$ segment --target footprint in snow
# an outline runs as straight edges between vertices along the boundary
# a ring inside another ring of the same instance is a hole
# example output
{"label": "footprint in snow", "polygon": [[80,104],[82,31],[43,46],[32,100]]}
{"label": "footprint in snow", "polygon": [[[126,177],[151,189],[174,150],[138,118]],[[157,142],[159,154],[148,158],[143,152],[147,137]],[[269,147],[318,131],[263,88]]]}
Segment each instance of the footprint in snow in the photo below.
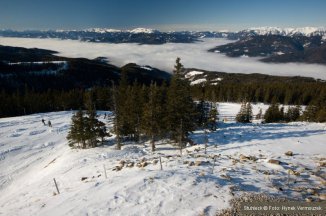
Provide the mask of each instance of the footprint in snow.
{"label": "footprint in snow", "polygon": [[9,137],[18,137],[22,135],[23,134],[18,133],[14,133],[8,136]]}
{"label": "footprint in snow", "polygon": [[33,131],[28,134],[31,136],[32,136],[44,133],[45,132],[47,131],[45,130],[36,130],[38,131]]}

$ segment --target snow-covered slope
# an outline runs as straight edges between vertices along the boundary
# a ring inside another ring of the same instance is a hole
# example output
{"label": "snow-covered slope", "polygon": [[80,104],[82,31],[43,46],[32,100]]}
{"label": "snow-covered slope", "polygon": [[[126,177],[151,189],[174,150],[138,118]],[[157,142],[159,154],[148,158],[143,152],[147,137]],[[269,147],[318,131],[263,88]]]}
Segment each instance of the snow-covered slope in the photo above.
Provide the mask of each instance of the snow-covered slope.
{"label": "snow-covered slope", "polygon": [[[325,168],[319,166],[326,154],[325,142],[326,138],[326,125],[315,123],[267,124],[237,124],[233,122],[219,123],[219,130],[208,134],[209,145],[206,156],[203,149],[204,139],[204,132],[200,129],[190,136],[198,145],[186,148],[181,157],[178,150],[164,141],[158,143],[156,153],[152,154],[148,143],[138,144],[126,143],[121,151],[114,150],[114,137],[109,138],[107,145],[87,150],[73,150],[68,147],[66,138],[72,112],[56,112],[0,119],[0,215],[170,215],[214,215],[217,210],[227,207],[229,200],[245,191],[252,192],[260,192],[293,198],[302,199],[309,195],[305,193],[307,188],[317,189],[320,194],[325,193],[325,189],[318,189],[322,180],[320,176],[325,174]],[[221,103],[218,108],[222,118],[228,116],[233,116],[238,112],[239,104]],[[291,176],[291,188],[286,186],[288,169],[300,172],[300,176]],[[247,160],[240,160],[240,154],[256,157],[257,161]],[[52,121],[52,128],[42,125],[41,118]],[[120,163],[123,159],[127,164],[119,171],[112,171]],[[281,160],[281,165],[274,165],[267,162],[271,158]],[[60,194],[56,194],[53,178],[58,182]],[[254,115],[260,106],[265,110],[266,105],[258,104],[254,106]],[[164,169],[161,172],[158,160],[161,155]],[[284,153],[290,150],[294,152],[294,156],[285,156]],[[138,168],[137,163],[141,164],[146,161],[149,165]],[[108,126],[112,127],[111,121],[106,119]],[[134,162],[135,166],[128,168],[127,165]],[[107,178],[105,178],[103,165],[106,168]]]}
{"label": "snow-covered slope", "polygon": [[158,33],[159,31],[153,29],[145,28],[136,28],[134,29],[128,31],[128,32],[136,34],[139,33],[144,33],[149,34]]}
{"label": "snow-covered slope", "polygon": [[289,36],[298,35],[309,36],[322,35],[320,36],[326,35],[326,28],[324,27],[310,27],[292,28],[288,28],[270,27],[259,27],[255,28],[251,28],[244,30],[243,30],[238,33],[253,33],[257,35],[276,35]]}

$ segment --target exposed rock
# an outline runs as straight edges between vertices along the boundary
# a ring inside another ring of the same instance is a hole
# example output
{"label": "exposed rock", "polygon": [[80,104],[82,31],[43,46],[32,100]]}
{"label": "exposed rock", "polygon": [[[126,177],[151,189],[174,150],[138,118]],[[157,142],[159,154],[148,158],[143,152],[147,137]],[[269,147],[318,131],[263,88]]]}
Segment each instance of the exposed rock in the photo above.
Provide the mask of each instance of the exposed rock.
{"label": "exposed rock", "polygon": [[195,166],[199,166],[203,164],[203,161],[198,160],[196,161],[195,162]]}
{"label": "exposed rock", "polygon": [[284,155],[289,156],[293,156],[293,152],[292,151],[288,151],[284,153],[286,154]]}
{"label": "exposed rock", "polygon": [[290,169],[289,168],[288,172],[290,175],[294,175],[299,176],[300,174],[300,172]]}
{"label": "exposed rock", "polygon": [[145,161],[141,163],[140,164],[141,169],[142,168],[147,166],[148,164],[149,163]]}
{"label": "exposed rock", "polygon": [[196,164],[192,161],[191,161],[187,164],[190,166],[194,166]]}
{"label": "exposed rock", "polygon": [[224,174],[220,175],[220,176],[225,179],[230,181],[231,179],[231,177],[230,176],[226,174]]}
{"label": "exposed rock", "polygon": [[326,199],[326,194],[320,194],[319,197],[319,199],[325,201]]}
{"label": "exposed rock", "polygon": [[266,170],[262,172],[264,173],[262,174],[266,175],[270,175],[270,172]]}
{"label": "exposed rock", "polygon": [[253,161],[257,161],[259,159],[257,157],[253,156],[249,156],[249,160]]}
{"label": "exposed rock", "polygon": [[309,189],[311,188],[307,189],[307,193],[311,195],[313,195],[317,192],[313,189]]}
{"label": "exposed rock", "polygon": [[157,164],[159,160],[158,159],[154,159],[152,163],[154,164],[152,165],[156,165]]}
{"label": "exposed rock", "polygon": [[205,164],[209,164],[211,162],[207,161],[204,161],[198,160],[196,161],[195,162],[195,166],[200,166]]}
{"label": "exposed rock", "polygon": [[121,165],[117,165],[119,166],[116,166],[111,170],[115,171],[119,171],[124,167]]}
{"label": "exposed rock", "polygon": [[253,161],[257,161],[258,159],[254,156],[246,156],[242,154],[240,156],[240,160],[243,161],[249,160]]}
{"label": "exposed rock", "polygon": [[326,167],[326,161],[320,161],[319,164],[320,167]]}
{"label": "exposed rock", "polygon": [[128,162],[126,165],[126,167],[130,168],[134,167],[134,162]]}
{"label": "exposed rock", "polygon": [[250,160],[248,159],[250,158],[242,154],[240,156],[240,160],[242,161],[246,160]]}
{"label": "exposed rock", "polygon": [[202,171],[199,175],[201,176],[205,176],[205,172]]}
{"label": "exposed rock", "polygon": [[313,198],[312,197],[308,197],[304,200],[307,202],[313,202]]}
{"label": "exposed rock", "polygon": [[270,159],[269,161],[268,159],[268,163],[280,165],[278,164],[282,163],[278,160],[274,159]]}
{"label": "exposed rock", "polygon": [[81,181],[83,181],[87,179],[89,178],[87,177],[83,177],[82,176]]}

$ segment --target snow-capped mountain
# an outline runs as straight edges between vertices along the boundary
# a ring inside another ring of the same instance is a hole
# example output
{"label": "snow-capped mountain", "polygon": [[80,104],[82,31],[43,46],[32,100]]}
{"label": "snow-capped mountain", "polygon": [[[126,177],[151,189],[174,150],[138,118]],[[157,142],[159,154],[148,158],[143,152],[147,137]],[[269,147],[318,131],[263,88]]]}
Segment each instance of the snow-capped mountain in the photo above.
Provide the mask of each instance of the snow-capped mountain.
{"label": "snow-capped mountain", "polygon": [[123,30],[107,28],[88,28],[90,29],[81,30],[81,32],[85,31],[86,32],[91,32],[104,34],[105,33],[120,33],[122,32],[127,33],[138,34],[143,33],[150,34],[159,33],[159,31],[154,29],[146,28],[137,28],[129,30]]}
{"label": "snow-capped mountain", "polygon": [[322,36],[326,35],[326,28],[324,27],[312,27],[292,28],[288,28],[270,27],[260,27],[256,28],[251,28],[237,32],[240,34],[244,34],[265,35],[273,35],[290,36],[294,36],[298,35],[310,37],[308,36],[315,36],[319,35]]}
{"label": "snow-capped mountain", "polygon": [[102,33],[109,33],[122,32],[122,30],[115,29],[105,28],[90,28],[83,31],[89,32]]}
{"label": "snow-capped mountain", "polygon": [[143,33],[149,34],[160,33],[158,30],[146,28],[136,28],[134,29],[128,31],[128,32],[136,34]]}
{"label": "snow-capped mountain", "polygon": [[204,38],[225,38],[233,40],[244,39],[254,36],[265,35],[263,36],[275,35],[293,37],[306,37],[321,36],[322,40],[326,41],[326,27],[314,27],[292,28],[264,27],[260,27],[258,28],[251,28],[236,32],[231,32],[226,30],[220,31],[176,31],[162,32],[154,29],[146,28],[137,28],[129,30],[123,30],[108,28],[92,28],[81,30],[45,30],[41,31],[29,30],[24,31],[0,30],[0,36],[5,37],[41,38],[53,38],[66,39],[79,40],[93,42],[126,43],[156,44],[173,43],[190,43],[202,40]]}

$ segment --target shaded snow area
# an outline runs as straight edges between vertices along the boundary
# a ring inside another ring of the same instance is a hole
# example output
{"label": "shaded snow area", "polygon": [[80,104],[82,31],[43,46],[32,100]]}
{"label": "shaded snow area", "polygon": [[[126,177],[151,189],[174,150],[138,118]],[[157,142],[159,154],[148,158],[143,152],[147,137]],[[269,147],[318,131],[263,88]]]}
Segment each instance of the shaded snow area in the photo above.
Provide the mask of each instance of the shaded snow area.
{"label": "shaded snow area", "polygon": [[[165,140],[158,142],[156,152],[151,154],[149,142],[139,144],[125,143],[121,152],[114,149],[114,136],[109,138],[104,146],[85,150],[70,149],[67,144],[66,136],[69,128],[72,112],[55,112],[0,119],[0,215],[173,215],[213,215],[218,211],[229,206],[228,201],[235,196],[239,196],[244,192],[263,193],[302,200],[308,197],[317,199],[319,194],[324,194],[326,154],[325,142],[326,138],[326,124],[301,122],[285,124],[261,124],[257,122],[250,124],[238,124],[233,121],[219,122],[217,131],[208,133],[208,145],[206,155],[204,149],[205,136],[202,130],[195,131],[191,137],[197,145],[185,148],[181,157],[179,150]],[[222,118],[236,114],[241,105],[228,103],[221,103],[218,108]],[[41,118],[52,121],[52,128],[42,125]],[[106,122],[109,128],[112,128],[111,121],[103,118],[103,112],[99,112],[101,115],[100,119]],[[254,115],[260,107],[266,108],[264,104],[254,105]],[[268,162],[271,158],[281,162],[277,165]],[[53,179],[57,181],[60,194],[57,194]],[[161,157],[163,170],[160,170],[159,156]],[[293,151],[293,156],[284,155],[288,151]],[[107,179],[104,173],[104,166],[107,173]]]}

